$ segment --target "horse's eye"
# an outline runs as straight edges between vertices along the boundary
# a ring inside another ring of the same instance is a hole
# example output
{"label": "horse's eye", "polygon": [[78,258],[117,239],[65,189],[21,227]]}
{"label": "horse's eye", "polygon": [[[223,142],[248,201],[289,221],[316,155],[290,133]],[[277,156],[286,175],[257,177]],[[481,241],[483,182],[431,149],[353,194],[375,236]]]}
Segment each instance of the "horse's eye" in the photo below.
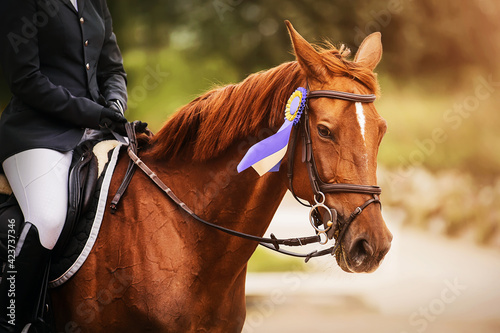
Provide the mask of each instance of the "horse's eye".
{"label": "horse's eye", "polygon": [[318,132],[320,136],[326,138],[331,139],[331,132],[326,126],[320,125],[316,128],[318,128]]}

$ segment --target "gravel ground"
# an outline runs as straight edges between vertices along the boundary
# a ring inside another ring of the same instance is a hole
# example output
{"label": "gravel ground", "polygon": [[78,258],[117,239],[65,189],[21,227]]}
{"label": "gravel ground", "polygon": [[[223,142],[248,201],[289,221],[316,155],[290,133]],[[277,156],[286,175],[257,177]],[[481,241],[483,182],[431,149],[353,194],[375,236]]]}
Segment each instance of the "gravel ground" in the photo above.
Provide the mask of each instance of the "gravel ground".
{"label": "gravel ground", "polygon": [[[347,274],[338,268],[332,257],[319,259],[308,264],[310,270],[306,272],[266,273],[249,274],[247,278],[247,319],[243,332],[331,332],[346,333],[355,332],[414,333],[477,332],[481,333],[500,332],[500,250],[480,247],[464,239],[451,239],[415,230],[399,227],[402,217],[385,209],[384,214],[389,227],[395,236],[391,250],[380,268],[372,274]],[[285,203],[276,215],[269,232],[275,232],[277,236],[284,237],[310,234],[311,230],[307,223],[307,211]]]}

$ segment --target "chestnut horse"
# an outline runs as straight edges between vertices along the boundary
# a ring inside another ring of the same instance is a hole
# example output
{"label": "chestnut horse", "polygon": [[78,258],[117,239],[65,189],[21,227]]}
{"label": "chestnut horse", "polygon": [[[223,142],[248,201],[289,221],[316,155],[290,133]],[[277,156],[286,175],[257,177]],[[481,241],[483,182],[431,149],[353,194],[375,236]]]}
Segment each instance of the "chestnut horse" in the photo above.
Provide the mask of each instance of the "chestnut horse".
{"label": "chestnut horse", "polygon": [[[138,169],[115,215],[106,212],[99,236],[89,257],[79,272],[64,285],[51,291],[59,332],[240,332],[245,320],[245,280],[247,263],[257,246],[257,242],[234,237],[201,224],[181,211],[142,171]],[[174,114],[158,133],[141,146],[140,157],[196,214],[206,220],[227,228],[259,236],[264,234],[287,189],[287,160],[293,157],[295,165],[293,184],[295,193],[301,198],[313,203],[314,197],[306,168],[301,160],[302,149],[299,145],[294,156],[285,156],[279,172],[269,172],[260,177],[252,168],[237,174],[236,166],[250,146],[278,129],[283,122],[283,111],[288,98],[297,87],[309,85],[310,90],[333,90],[361,94],[378,94],[378,84],[373,70],[381,59],[382,49],[379,33],[368,36],[360,47],[353,61],[346,60],[347,53],[332,46],[313,47],[286,21],[297,60],[250,76],[240,83],[215,89],[197,98]],[[318,98],[309,101],[309,116],[312,145],[319,175],[324,182],[375,185],[378,147],[386,130],[386,123],[378,114],[373,103],[356,103],[338,99]],[[345,233],[341,246],[335,256],[340,267],[347,272],[370,272],[375,270],[389,249],[392,236],[385,224],[378,203],[367,207]],[[325,205],[337,209],[340,218],[347,216],[371,197],[367,194],[353,193],[326,193]],[[110,190],[110,195],[116,192],[125,172],[129,158],[123,155],[118,163]]]}

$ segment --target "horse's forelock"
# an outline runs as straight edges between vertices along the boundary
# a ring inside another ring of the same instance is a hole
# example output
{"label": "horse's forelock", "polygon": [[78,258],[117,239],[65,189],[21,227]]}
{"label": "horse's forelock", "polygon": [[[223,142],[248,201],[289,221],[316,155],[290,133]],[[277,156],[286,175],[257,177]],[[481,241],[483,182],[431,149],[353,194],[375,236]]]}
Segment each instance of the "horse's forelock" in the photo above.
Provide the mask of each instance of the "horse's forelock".
{"label": "horse's forelock", "polygon": [[341,52],[332,44],[328,42],[321,46],[316,46],[317,51],[322,55],[323,63],[329,73],[333,75],[339,75],[349,77],[356,80],[368,88],[370,91],[378,96],[380,93],[380,89],[376,74],[371,70],[363,66],[356,62],[348,60],[346,56],[350,52]]}

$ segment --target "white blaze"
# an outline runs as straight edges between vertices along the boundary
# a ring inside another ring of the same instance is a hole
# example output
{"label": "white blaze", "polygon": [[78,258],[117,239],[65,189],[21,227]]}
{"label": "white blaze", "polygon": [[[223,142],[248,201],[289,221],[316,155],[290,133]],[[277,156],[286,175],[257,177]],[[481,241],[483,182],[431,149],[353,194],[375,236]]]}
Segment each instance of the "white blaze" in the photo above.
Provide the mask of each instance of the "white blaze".
{"label": "white blaze", "polygon": [[361,102],[357,102],[355,103],[357,118],[358,122],[360,126],[361,132],[363,139],[364,141],[365,139],[365,128],[366,118],[365,120],[364,110]]}

